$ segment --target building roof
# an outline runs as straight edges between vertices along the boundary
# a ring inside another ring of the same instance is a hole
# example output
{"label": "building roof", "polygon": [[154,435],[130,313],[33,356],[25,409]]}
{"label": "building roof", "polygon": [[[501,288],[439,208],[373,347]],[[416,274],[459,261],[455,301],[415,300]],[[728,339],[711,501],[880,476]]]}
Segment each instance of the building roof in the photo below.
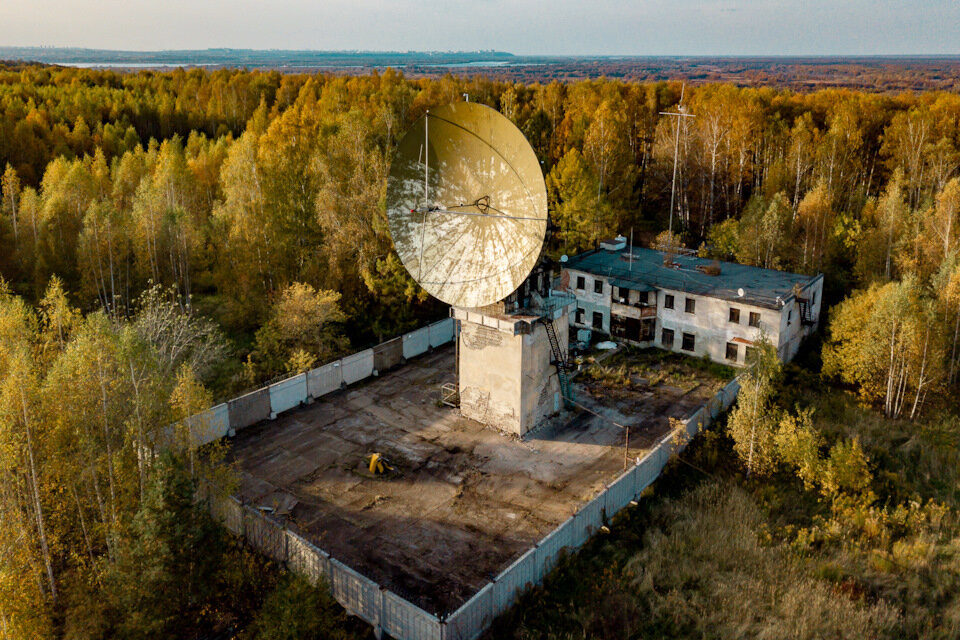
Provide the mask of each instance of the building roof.
{"label": "building roof", "polygon": [[[657,250],[633,247],[631,265],[630,250],[614,251],[598,249],[570,257],[563,267],[608,278],[616,286],[643,291],[652,287],[724,299],[774,309],[779,309],[778,298],[785,303],[794,297],[793,290],[797,283],[803,290],[821,278],[822,274],[811,276],[690,256],[674,255],[671,266],[664,266],[664,253]],[[700,269],[709,270],[717,265],[721,268],[719,275],[710,275]],[[743,289],[743,296],[739,295],[739,289]]]}

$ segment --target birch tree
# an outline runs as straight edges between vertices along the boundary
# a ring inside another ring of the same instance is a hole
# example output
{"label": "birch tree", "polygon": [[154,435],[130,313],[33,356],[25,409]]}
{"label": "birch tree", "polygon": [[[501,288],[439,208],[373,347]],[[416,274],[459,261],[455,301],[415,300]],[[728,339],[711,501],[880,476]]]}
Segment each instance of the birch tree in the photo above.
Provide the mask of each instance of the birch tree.
{"label": "birch tree", "polygon": [[781,416],[773,401],[777,384],[782,374],[782,367],[775,346],[764,336],[755,343],[747,362],[747,368],[740,377],[740,388],[736,405],[728,417],[728,430],[734,441],[734,448],[745,467],[748,475],[766,475],[774,470],[777,460],[777,447],[776,436]]}

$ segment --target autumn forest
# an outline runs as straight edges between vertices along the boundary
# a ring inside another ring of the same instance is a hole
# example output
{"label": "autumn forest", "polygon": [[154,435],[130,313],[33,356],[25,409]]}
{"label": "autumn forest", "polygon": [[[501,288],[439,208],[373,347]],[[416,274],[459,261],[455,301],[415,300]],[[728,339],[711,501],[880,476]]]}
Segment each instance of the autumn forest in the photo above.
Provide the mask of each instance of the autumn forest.
{"label": "autumn forest", "polygon": [[[328,597],[270,567],[224,535],[194,501],[191,486],[199,474],[222,474],[217,450],[197,459],[184,441],[153,466],[141,455],[155,430],[242,391],[394,336],[447,314],[410,279],[392,248],[383,203],[392,150],[408,126],[430,108],[468,98],[500,110],[523,131],[543,164],[553,229],[546,250],[552,258],[593,248],[601,238],[623,233],[647,245],[667,228],[676,149],[675,240],[707,257],[809,274],[823,272],[828,308],[818,340],[796,366],[758,362],[751,414],[735,408],[722,434],[694,451],[698,463],[737,487],[730,498],[752,524],[714,521],[710,529],[748,525],[768,536],[757,560],[776,565],[765,549],[799,556],[793,578],[833,584],[852,604],[825,617],[813,632],[847,638],[850,619],[871,627],[874,637],[950,637],[960,626],[960,581],[957,577],[956,398],[960,374],[960,95],[943,92],[889,94],[840,89],[800,93],[782,89],[601,80],[523,84],[481,77],[408,78],[393,70],[351,77],[234,70],[124,73],[27,65],[0,68],[0,638],[24,638],[193,637],[239,625],[252,637],[271,638],[296,601],[318,602],[305,637],[361,637]],[[567,568],[580,584],[614,570],[603,596],[630,599],[633,623],[587,612],[581,636],[572,618],[512,620],[517,637],[532,637],[556,623],[574,637],[622,637],[626,628],[673,638],[696,633],[663,594],[629,578],[637,563],[603,547]],[[702,487],[643,516],[663,524],[686,508],[723,520],[705,507]],[[587,597],[560,577],[553,590],[533,595],[559,608]],[[747,438],[763,452],[755,465],[731,465]],[[893,589],[892,579],[916,580],[922,604]],[[656,543],[628,540],[638,554],[659,554]],[[712,609],[713,591],[685,612]],[[787,514],[785,494],[810,508]],[[689,118],[671,118],[682,95]],[[897,479],[901,462],[914,469]]]}

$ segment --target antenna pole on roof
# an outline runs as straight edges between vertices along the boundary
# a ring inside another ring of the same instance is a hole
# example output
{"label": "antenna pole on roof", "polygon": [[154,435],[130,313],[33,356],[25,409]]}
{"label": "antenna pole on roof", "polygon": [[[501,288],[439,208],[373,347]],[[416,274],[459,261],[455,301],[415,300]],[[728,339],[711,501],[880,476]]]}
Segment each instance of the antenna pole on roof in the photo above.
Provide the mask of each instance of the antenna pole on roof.
{"label": "antenna pole on roof", "polygon": [[676,126],[673,171],[671,187],[671,197],[669,217],[669,225],[668,229],[672,238],[672,222],[674,210],[675,194],[675,184],[676,178],[679,143],[680,123],[682,117],[696,117],[692,114],[687,114],[686,109],[683,105],[683,99],[685,88],[685,82],[681,89],[681,95],[676,112],[658,112],[662,115],[672,116],[677,118]]}
{"label": "antenna pole on roof", "polygon": [[429,110],[427,110],[424,119],[425,135],[424,152],[425,150],[424,159],[425,176],[424,179],[424,204],[425,208],[429,208],[428,197],[428,188],[429,166],[429,132],[428,124],[429,114]]}

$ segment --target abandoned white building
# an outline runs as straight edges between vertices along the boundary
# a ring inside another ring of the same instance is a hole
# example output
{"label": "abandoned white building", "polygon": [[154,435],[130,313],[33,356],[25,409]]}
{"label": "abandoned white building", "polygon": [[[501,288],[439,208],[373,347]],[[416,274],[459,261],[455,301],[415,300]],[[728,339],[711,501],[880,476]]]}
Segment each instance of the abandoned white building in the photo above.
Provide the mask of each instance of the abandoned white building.
{"label": "abandoned white building", "polygon": [[571,257],[562,265],[561,286],[576,295],[577,303],[570,320],[572,326],[605,333],[618,340],[645,347],[656,347],[698,356],[705,356],[716,362],[741,365],[745,363],[748,351],[762,333],[775,345],[782,360],[791,360],[796,354],[802,338],[815,331],[818,324],[822,299],[823,274],[811,276],[706,259],[688,255],[674,255],[668,263],[663,252],[644,248],[627,248],[626,239],[620,237],[601,243],[601,248]]}

